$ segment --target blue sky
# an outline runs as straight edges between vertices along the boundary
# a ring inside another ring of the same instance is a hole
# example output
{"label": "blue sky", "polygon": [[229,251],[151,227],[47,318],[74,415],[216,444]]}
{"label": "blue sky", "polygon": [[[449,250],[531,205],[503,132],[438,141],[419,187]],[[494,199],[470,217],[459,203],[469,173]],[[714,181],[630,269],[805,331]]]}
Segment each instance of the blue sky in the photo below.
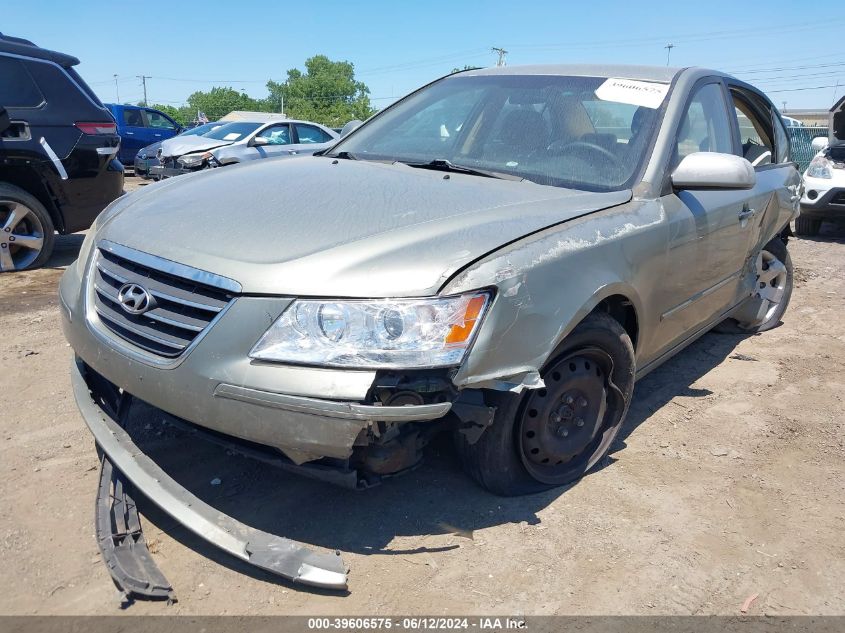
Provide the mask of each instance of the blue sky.
{"label": "blue sky", "polygon": [[289,67],[302,67],[305,59],[317,53],[354,62],[358,77],[369,85],[374,105],[380,107],[459,65],[495,65],[494,46],[508,49],[507,63],[614,62],[666,65],[666,44],[672,42],[671,65],[701,65],[728,71],[764,89],[779,107],[794,108],[826,107],[845,92],[845,53],[842,49],[845,15],[832,9],[835,3],[816,4],[813,16],[796,3],[777,0],[763,3],[713,0],[705,2],[598,1],[579,3],[520,0],[394,2],[377,0],[365,2],[315,1],[297,3],[241,1],[166,2],[159,0],[127,2],[0,0],[3,33],[30,38],[38,44],[80,57],[78,70],[105,102],[116,100],[114,74],[118,74],[120,101],[138,101],[143,93],[137,75],[146,74],[149,101],[181,105],[191,92],[225,84],[259,97],[267,95],[264,85],[269,78],[283,80]]}

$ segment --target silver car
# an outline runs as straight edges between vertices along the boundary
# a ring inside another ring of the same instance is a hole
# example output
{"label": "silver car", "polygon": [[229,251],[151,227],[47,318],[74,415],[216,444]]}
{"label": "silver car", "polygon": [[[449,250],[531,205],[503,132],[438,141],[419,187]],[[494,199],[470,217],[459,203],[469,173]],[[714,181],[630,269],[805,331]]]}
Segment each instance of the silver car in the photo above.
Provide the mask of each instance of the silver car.
{"label": "silver car", "polygon": [[226,123],[200,136],[178,136],[163,142],[157,155],[161,165],[151,167],[150,174],[154,177],[169,177],[199,170],[266,158],[279,157],[306,156],[327,149],[340,137],[334,130],[313,122],[268,117],[267,121],[235,121]]}
{"label": "silver car", "polygon": [[122,473],[180,522],[242,558],[298,581],[339,588],[346,581],[342,565],[284,539],[249,529],[207,507],[143,455],[113,416],[138,399],[196,427],[272,447],[293,470],[361,489],[414,466],[434,433],[452,432],[467,472],[485,488],[502,496],[531,493],[578,480],[607,454],[624,421],[636,381],[715,326],[742,332],[762,332],[778,325],[790,299],[794,275],[786,245],[790,220],[797,215],[800,183],[780,116],[766,95],[737,79],[712,70],[614,66],[535,66],[475,70],[444,77],[384,110],[322,155],[196,175],[121,198],[102,213],[61,283],[65,335],[76,353],[72,374],[80,409],[99,446]]}

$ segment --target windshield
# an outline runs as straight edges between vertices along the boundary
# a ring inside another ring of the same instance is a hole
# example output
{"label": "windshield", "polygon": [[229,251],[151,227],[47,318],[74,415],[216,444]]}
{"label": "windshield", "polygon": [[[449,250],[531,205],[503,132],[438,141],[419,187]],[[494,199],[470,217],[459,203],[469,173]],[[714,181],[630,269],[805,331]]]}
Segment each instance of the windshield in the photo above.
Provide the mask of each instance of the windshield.
{"label": "windshield", "polygon": [[668,84],[607,78],[536,75],[503,75],[471,76],[461,75],[441,80],[396,104],[334,147],[332,154],[363,160],[388,160],[420,165],[448,160],[449,165],[506,174],[543,184],[595,191],[604,191],[627,188],[642,163],[659,107],[668,91]]}
{"label": "windshield", "polygon": [[262,125],[261,123],[243,122],[227,123],[203,135],[208,138],[225,141],[237,141],[252,133]]}
{"label": "windshield", "polygon": [[215,122],[199,125],[186,131],[181,134],[182,136],[197,135],[204,135],[204,134],[222,126],[225,124]]}

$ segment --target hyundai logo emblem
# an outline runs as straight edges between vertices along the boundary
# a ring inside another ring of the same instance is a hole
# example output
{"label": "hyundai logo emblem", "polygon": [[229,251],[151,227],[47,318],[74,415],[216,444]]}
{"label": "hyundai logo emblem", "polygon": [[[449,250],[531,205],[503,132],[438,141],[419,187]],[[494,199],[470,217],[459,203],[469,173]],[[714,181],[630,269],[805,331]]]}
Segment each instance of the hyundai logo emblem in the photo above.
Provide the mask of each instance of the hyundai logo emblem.
{"label": "hyundai logo emblem", "polygon": [[119,289],[118,300],[123,310],[131,314],[138,315],[142,314],[152,308],[154,303],[153,298],[147,290],[138,284],[134,283],[126,283]]}

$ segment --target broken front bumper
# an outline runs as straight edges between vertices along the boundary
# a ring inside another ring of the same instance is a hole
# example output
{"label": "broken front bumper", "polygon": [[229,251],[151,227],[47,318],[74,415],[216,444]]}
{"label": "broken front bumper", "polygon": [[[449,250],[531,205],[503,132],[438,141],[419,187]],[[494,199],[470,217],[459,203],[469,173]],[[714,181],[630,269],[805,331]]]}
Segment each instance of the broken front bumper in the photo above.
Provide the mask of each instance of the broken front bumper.
{"label": "broken front bumper", "polygon": [[199,536],[242,560],[293,581],[318,587],[343,590],[347,587],[346,571],[339,554],[325,554],[312,551],[291,540],[251,528],[220,512],[202,501],[176,482],[136,446],[129,435],[94,399],[85,378],[83,363],[74,362],[71,371],[73,390],[80,412],[98,444],[114,466],[151,500],[174,519]]}
{"label": "broken front bumper", "polygon": [[240,297],[235,299],[192,349],[176,360],[166,362],[143,353],[98,324],[95,313],[86,312],[84,295],[89,284],[79,278],[77,266],[70,266],[62,278],[60,288],[64,334],[77,356],[96,373],[133,396],[178,418],[221,433],[279,449],[295,463],[300,464],[326,457],[343,460],[350,458],[356,439],[376,421],[408,422],[443,418],[451,408],[450,402],[396,407],[362,405],[376,377],[376,371],[350,371],[278,365],[251,361],[246,354],[266,329],[290,303],[290,298]]}
{"label": "broken front bumper", "polygon": [[159,164],[150,166],[148,174],[154,178],[167,178],[192,173],[200,169],[190,169],[179,167],[167,167]]}

